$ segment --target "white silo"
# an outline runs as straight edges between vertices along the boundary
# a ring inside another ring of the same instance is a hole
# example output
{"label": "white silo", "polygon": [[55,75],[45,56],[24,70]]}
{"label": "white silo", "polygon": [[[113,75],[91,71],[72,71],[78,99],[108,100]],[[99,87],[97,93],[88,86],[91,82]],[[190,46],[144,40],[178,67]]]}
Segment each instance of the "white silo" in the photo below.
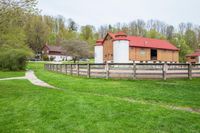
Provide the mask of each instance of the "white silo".
{"label": "white silo", "polygon": [[95,55],[94,54],[95,58],[95,63],[103,63],[103,43],[102,45],[103,40],[98,40],[96,41],[95,52],[94,51]]}
{"label": "white silo", "polygon": [[116,63],[129,63],[129,40],[127,39],[127,35],[123,33],[118,33],[116,36],[115,40],[113,42],[113,62]]}

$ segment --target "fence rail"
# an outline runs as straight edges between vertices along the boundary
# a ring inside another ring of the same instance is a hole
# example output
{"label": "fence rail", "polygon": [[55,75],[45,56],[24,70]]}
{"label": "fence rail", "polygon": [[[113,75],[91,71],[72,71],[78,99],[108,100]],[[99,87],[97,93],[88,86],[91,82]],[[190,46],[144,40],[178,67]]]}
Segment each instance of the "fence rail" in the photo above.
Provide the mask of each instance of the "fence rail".
{"label": "fence rail", "polygon": [[166,64],[168,63],[161,64],[163,63],[157,64],[153,64],[133,63],[109,63],[107,64],[45,64],[45,69],[51,71],[67,74],[72,75],[83,76],[87,76],[88,78],[92,77],[99,78],[107,78],[105,79],[114,78],[119,78],[138,79],[163,79],[165,80],[171,78],[187,78],[191,79],[194,77],[200,77],[200,64]]}

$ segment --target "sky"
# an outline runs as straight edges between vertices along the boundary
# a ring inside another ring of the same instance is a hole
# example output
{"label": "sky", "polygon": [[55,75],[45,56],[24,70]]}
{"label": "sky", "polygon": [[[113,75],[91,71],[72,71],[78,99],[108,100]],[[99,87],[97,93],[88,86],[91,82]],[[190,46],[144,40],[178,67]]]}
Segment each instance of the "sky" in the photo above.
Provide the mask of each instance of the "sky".
{"label": "sky", "polygon": [[191,22],[195,24],[200,24],[200,0],[39,0],[38,8],[42,10],[42,15],[50,15],[55,16],[60,15],[66,18],[66,19],[71,18],[80,25],[85,25],[90,24],[99,27],[100,25],[111,24],[115,24],[118,22],[127,23],[133,20],[142,19],[146,21],[150,19],[154,19],[162,21],[175,26],[182,22]]}

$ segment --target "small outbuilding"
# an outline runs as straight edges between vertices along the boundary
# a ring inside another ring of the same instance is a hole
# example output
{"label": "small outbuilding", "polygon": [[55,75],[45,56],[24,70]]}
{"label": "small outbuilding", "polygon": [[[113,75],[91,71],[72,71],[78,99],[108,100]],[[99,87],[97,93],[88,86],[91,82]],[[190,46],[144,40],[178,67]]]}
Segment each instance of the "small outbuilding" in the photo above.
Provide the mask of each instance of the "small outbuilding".
{"label": "small outbuilding", "polygon": [[197,49],[194,53],[186,55],[187,62],[190,63],[195,64],[199,64],[200,62],[200,49]]}

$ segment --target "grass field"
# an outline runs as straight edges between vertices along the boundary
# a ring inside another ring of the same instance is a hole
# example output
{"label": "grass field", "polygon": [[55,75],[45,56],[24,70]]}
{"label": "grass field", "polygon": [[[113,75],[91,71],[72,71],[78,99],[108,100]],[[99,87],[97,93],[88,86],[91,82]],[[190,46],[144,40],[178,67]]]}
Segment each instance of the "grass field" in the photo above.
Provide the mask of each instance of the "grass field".
{"label": "grass field", "polygon": [[[66,75],[49,72],[43,69],[43,63],[39,64],[31,63],[27,68],[35,70],[37,76],[41,79],[55,86],[64,89],[62,90],[53,90],[45,88],[33,86],[27,80],[0,81],[0,132],[4,133],[15,132],[30,132],[41,133],[46,132],[89,133],[128,133],[137,132],[141,133],[148,132],[156,132],[191,133],[200,133],[200,114],[193,113],[185,111],[166,108],[164,106],[169,105],[173,106],[188,107],[192,108],[196,110],[200,109],[200,79],[188,80],[174,80],[164,81],[158,80],[154,81],[148,80],[143,81],[115,80],[90,79],[66,76]],[[138,102],[130,102],[131,100],[142,101],[142,103]]]}
{"label": "grass field", "polygon": [[0,71],[0,79],[3,78],[17,77],[20,77],[25,75],[25,72],[22,71],[18,72],[14,72],[4,71]]}

